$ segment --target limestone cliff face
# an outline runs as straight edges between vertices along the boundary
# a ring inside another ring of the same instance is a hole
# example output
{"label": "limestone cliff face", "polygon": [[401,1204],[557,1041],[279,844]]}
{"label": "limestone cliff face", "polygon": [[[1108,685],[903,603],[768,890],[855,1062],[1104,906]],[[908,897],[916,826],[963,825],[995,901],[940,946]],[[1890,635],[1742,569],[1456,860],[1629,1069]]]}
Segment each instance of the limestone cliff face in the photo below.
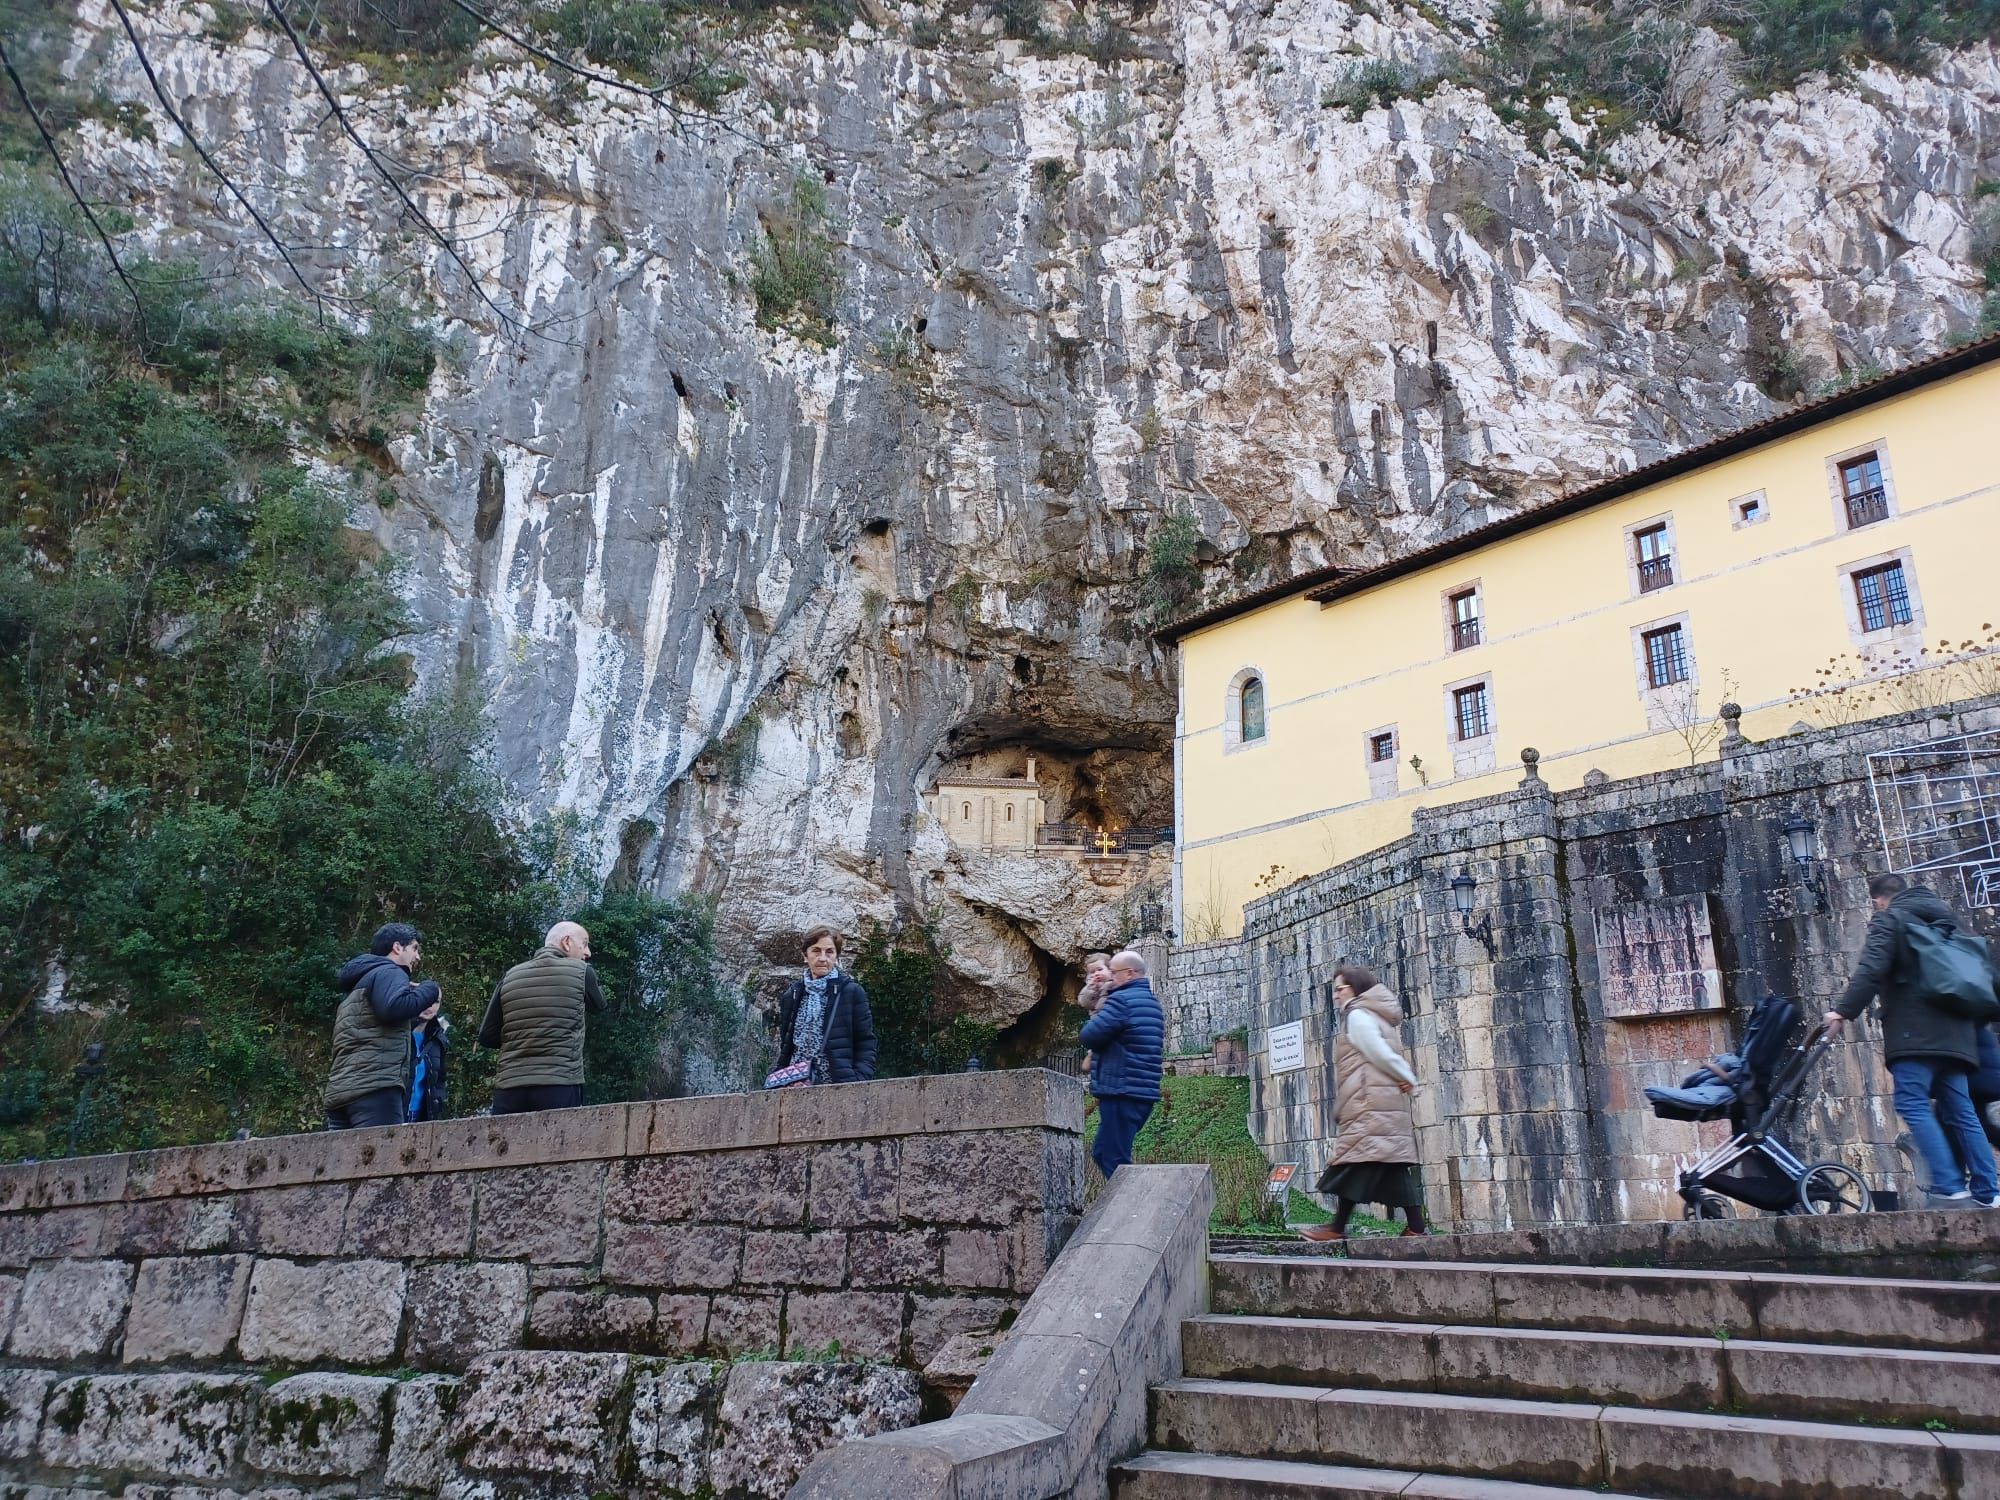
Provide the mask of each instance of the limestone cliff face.
{"label": "limestone cliff face", "polygon": [[[1038,56],[970,29],[926,49],[899,20],[808,50],[774,29],[718,122],[678,119],[631,96],[560,81],[499,42],[440,104],[426,106],[352,68],[334,74],[366,135],[415,176],[410,189],[458,242],[491,298],[537,330],[525,338],[493,317],[445,255],[413,232],[272,35],[204,40],[198,5],[141,12],[165,84],[329,287],[399,286],[431,299],[457,355],[436,379],[414,432],[391,444],[393,504],[362,519],[408,561],[419,670],[430,685],[471,682],[491,707],[499,765],[527,808],[576,810],[606,872],[718,893],[728,942],[780,962],[807,921],[933,910],[977,1009],[1008,1017],[1047,993],[1046,961],[1119,936],[1130,917],[1065,863],[1016,868],[951,854],[920,800],[941,765],[1011,770],[1031,751],[1055,780],[1052,815],[1137,823],[1169,821],[1173,666],[1138,624],[1148,537],[1176,510],[1199,520],[1211,592],[1336,558],[1370,559],[1754,419],[1773,407],[1754,377],[1773,363],[1826,375],[1926,352],[1977,317],[1976,183],[2000,176],[2000,55],[1961,51],[1924,78],[1876,70],[1760,100],[1706,99],[1693,141],[1643,128],[1605,140],[1567,114],[1533,140],[1457,86],[1352,117],[1319,101],[1364,56],[1416,57],[1477,32],[1481,5],[1453,6],[1454,39],[1411,10],[1391,24],[1341,0],[1173,0],[1133,24],[1143,57],[1113,64]],[[178,248],[261,269],[256,235],[188,164],[161,116],[152,143],[86,124],[87,175]],[[791,214],[797,175],[822,183],[839,282],[833,347],[756,324],[753,256]],[[122,100],[152,101],[109,11],[85,0],[70,66]]]}

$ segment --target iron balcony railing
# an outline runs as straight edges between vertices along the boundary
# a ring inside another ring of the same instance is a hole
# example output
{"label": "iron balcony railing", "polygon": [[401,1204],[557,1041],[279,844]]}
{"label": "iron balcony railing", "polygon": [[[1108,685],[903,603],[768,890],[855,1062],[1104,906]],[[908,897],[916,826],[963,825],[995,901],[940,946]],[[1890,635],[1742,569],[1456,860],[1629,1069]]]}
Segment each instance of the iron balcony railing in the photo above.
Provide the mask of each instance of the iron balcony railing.
{"label": "iron balcony railing", "polygon": [[1142,852],[1173,840],[1172,826],[1134,827],[1106,832],[1081,822],[1043,823],[1037,830],[1036,841],[1039,846],[1054,848],[1076,848],[1099,853]]}
{"label": "iron balcony railing", "polygon": [[1640,592],[1647,592],[1673,584],[1673,565],[1671,556],[1642,558],[1638,562],[1638,573]]}
{"label": "iron balcony railing", "polygon": [[1846,496],[1846,508],[1850,529],[1887,519],[1886,490],[1882,486],[1852,493]]}
{"label": "iron balcony railing", "polygon": [[1454,620],[1452,624],[1452,645],[1454,650],[1462,650],[1479,644],[1481,639],[1481,621],[1475,617],[1466,619]]}

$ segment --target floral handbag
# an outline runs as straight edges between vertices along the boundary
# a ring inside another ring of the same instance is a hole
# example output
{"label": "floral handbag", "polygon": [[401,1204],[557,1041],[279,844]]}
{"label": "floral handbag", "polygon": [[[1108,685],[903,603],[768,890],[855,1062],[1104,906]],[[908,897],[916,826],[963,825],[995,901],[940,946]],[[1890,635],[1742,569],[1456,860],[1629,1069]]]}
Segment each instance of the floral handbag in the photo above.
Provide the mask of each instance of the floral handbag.
{"label": "floral handbag", "polygon": [[769,1073],[764,1084],[765,1089],[776,1089],[809,1084],[812,1078],[812,1064],[810,1059],[804,1059]]}

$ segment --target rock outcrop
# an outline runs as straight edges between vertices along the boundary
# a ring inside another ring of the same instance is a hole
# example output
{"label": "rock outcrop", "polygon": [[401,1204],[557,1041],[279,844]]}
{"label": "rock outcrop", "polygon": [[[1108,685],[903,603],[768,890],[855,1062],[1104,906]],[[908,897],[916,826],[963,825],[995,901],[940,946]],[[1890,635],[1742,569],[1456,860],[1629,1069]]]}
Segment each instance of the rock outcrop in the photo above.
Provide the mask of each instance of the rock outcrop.
{"label": "rock outcrop", "polygon": [[[1965,49],[1919,77],[1878,68],[1756,99],[1723,89],[1719,42],[1687,81],[1684,136],[1643,124],[1615,133],[1557,99],[1526,128],[1462,85],[1353,110],[1321,104],[1367,58],[1419,61],[1476,41],[1491,20],[1479,1],[1390,11],[1342,0],[1180,0],[1128,19],[1123,61],[1043,54],[958,17],[940,45],[917,45],[914,8],[809,45],[778,24],[732,61],[751,80],[708,119],[558,76],[499,40],[434,104],[352,65],[331,72],[361,131],[385,151],[521,333],[496,318],[445,253],[424,241],[327,114],[296,59],[265,30],[215,41],[198,5],[139,13],[164,84],[325,286],[427,297],[454,352],[409,432],[390,441],[363,525],[404,558],[422,681],[469,685],[490,709],[497,765],[527,810],[574,809],[606,874],[718,894],[726,944],[780,963],[807,922],[936,913],[974,1009],[1005,1018],[1042,999],[1076,944],[1107,941],[1123,899],[953,853],[920,806],[939,767],[1022,751],[1067,764],[1105,822],[1160,821],[1170,805],[1173,667],[1143,625],[1162,600],[1146,552],[1168,516],[1192,517],[1211,593],[1333,559],[1369,560],[1763,416],[1781,390],[1930,350],[1979,316],[1978,183],[2000,176],[2000,55]],[[86,122],[78,168],[163,245],[269,276],[254,229],[192,169],[103,0],[83,0],[68,70],[152,116],[152,138]],[[835,269],[833,343],[806,335],[756,269],[774,233],[827,249]]]}

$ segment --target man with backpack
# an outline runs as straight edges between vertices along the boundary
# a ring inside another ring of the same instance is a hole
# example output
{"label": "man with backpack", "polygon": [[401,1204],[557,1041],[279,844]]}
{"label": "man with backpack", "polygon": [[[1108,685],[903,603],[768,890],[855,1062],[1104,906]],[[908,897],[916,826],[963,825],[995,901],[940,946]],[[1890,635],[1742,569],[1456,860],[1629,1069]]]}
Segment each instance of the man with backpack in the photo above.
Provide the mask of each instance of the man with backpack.
{"label": "man with backpack", "polygon": [[1893,873],[1872,877],[1868,888],[1877,911],[1869,924],[1861,957],[1845,990],[1823,1017],[1829,1038],[1837,1037],[1845,1023],[1858,1017],[1872,998],[1880,998],[1886,1060],[1894,1082],[1894,1106],[1929,1168],[1928,1205],[1939,1208],[2000,1207],[1995,1159],[1968,1091],[1968,1078],[1979,1065],[1977,1027],[2000,1012],[1985,940],[1961,931],[1957,916],[1935,894]]}

